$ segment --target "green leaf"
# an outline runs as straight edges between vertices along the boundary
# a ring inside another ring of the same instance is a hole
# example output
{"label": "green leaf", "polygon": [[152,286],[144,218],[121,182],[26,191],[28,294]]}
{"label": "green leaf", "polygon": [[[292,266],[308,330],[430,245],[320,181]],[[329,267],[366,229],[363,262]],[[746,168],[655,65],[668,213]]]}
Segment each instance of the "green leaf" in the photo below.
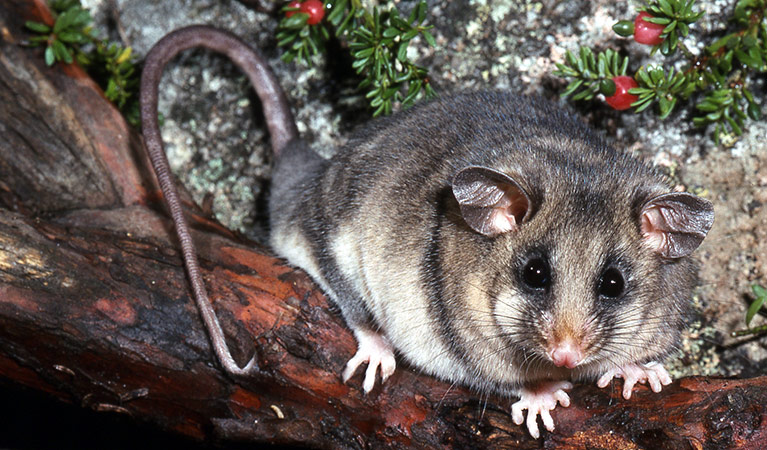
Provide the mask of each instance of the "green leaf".
{"label": "green leaf", "polygon": [[655,86],[659,85],[663,80],[664,74],[662,69],[660,68],[655,68],[649,72],[650,78],[652,80],[652,84]]}
{"label": "green leaf", "polygon": [[291,63],[295,58],[296,57],[296,53],[290,52],[286,52],[279,58],[283,61],[287,63]]}
{"label": "green leaf", "polygon": [[742,63],[752,68],[757,68],[758,66],[757,61],[756,61],[747,54],[738,48],[736,51],[735,49],[735,55],[741,63]]}
{"label": "green leaf", "polygon": [[413,76],[411,69],[406,71],[394,77],[392,81],[395,83],[400,84],[405,82]]}
{"label": "green leaf", "polygon": [[29,29],[38,33],[50,33],[52,29],[48,26],[42,23],[33,21],[26,21],[25,26]]}
{"label": "green leaf", "polygon": [[554,71],[553,74],[559,76],[567,78],[568,77],[578,77],[579,73],[570,67],[560,63],[555,63],[558,70]]}
{"label": "green leaf", "polygon": [[377,83],[378,80],[373,80],[377,82],[373,84],[374,88],[370,90],[365,96],[366,98],[371,99],[375,97],[380,96],[382,88]]}
{"label": "green leaf", "polygon": [[706,53],[712,55],[717,52],[720,48],[725,47],[729,41],[733,38],[734,34],[729,34],[724,37],[719,39],[712,44],[706,47]]}
{"label": "green leaf", "polygon": [[395,95],[398,91],[399,90],[399,86],[394,86],[384,91],[383,96],[384,99],[388,99]]}
{"label": "green leaf", "polygon": [[705,115],[706,120],[710,121],[711,122],[715,122],[719,120],[722,116],[722,112],[721,110],[717,110],[717,111]]}
{"label": "green leaf", "polygon": [[597,61],[597,73],[602,77],[606,76],[607,64],[606,57],[604,53],[600,53],[598,56]]}
{"label": "green leaf", "polygon": [[44,55],[45,62],[47,66],[51,66],[54,64],[55,60],[55,55],[52,47],[47,45]]}
{"label": "green leaf", "polygon": [[590,91],[586,89],[573,96],[572,99],[574,101],[584,100],[588,100],[592,99],[594,95]]}
{"label": "green leaf", "polygon": [[[404,98],[402,102],[404,107],[410,106],[415,100],[417,98],[419,91],[420,87],[419,89],[411,89],[409,90],[413,92],[409,92],[407,96]],[[413,85],[415,84],[414,82]]]}
{"label": "green leaf", "polygon": [[396,36],[400,34],[400,30],[397,29],[392,27],[388,27],[390,28],[385,29],[382,34],[385,37],[390,38]]}
{"label": "green leaf", "polygon": [[565,58],[568,64],[572,67],[577,67],[578,63],[577,59],[573,53],[569,50],[567,50],[566,53]]}
{"label": "green leaf", "polygon": [[566,89],[562,92],[561,97],[566,97],[570,95],[576,91],[583,83],[584,81],[581,79],[575,79],[571,82],[570,82]]}
{"label": "green leaf", "polygon": [[412,29],[403,34],[400,40],[404,41],[408,41],[413,39],[419,32],[420,31],[416,29]]}
{"label": "green leaf", "polygon": [[760,310],[767,299],[767,290],[758,285],[753,285],[752,290],[756,298],[754,302],[752,302],[747,311],[745,321],[747,326],[750,326],[750,323],[759,310]]}
{"label": "green leaf", "polygon": [[579,50],[580,58],[578,61],[578,68],[581,73],[589,68],[588,63],[588,55],[591,54],[591,50],[586,47],[580,47],[580,52]]}
{"label": "green leaf", "polygon": [[653,86],[653,84],[647,72],[644,68],[640,68],[640,70],[639,70],[634,78],[639,81],[646,86]]}
{"label": "green leaf", "polygon": [[639,113],[648,108],[652,104],[655,97],[653,96],[646,96],[648,97],[641,98],[631,104],[631,106],[635,108],[635,113]]}
{"label": "green leaf", "polygon": [[666,25],[674,21],[672,19],[667,18],[663,17],[645,17],[644,16],[643,21],[650,23],[664,25]]}
{"label": "green leaf", "polygon": [[373,74],[376,78],[380,79],[382,75],[382,71],[383,59],[378,57],[374,58],[373,59]]}
{"label": "green leaf", "polygon": [[278,39],[278,45],[279,47],[283,47],[293,41],[297,38],[296,34],[292,32],[284,32],[276,34],[276,38]]}
{"label": "green leaf", "polygon": [[658,4],[660,8],[664,15],[669,16],[673,16],[674,12],[668,0],[658,0]]}
{"label": "green leaf", "polygon": [[370,56],[374,53],[375,49],[375,47],[368,47],[364,49],[356,52],[353,52],[353,56],[358,59],[362,58],[366,58]]}
{"label": "green leaf", "polygon": [[309,13],[298,12],[288,18],[285,18],[280,24],[280,28],[295,29],[300,29],[305,27],[306,22],[309,17]]}
{"label": "green leaf", "polygon": [[71,25],[74,27],[83,27],[88,24],[91,20],[90,12],[86,9],[79,8],[74,10],[76,11]]}
{"label": "green leaf", "polygon": [[69,51],[63,43],[60,40],[56,39],[50,44],[52,48],[57,60],[62,61],[68,64],[72,64],[72,56]]}
{"label": "green leaf", "polygon": [[708,123],[705,118],[701,117],[694,117],[693,120],[693,125],[696,127],[700,127],[705,125]]}
{"label": "green leaf", "polygon": [[355,16],[355,12],[350,12],[344,19],[342,23],[341,24],[337,26],[336,32],[336,36],[340,36],[349,30],[351,24]]}
{"label": "green leaf", "polygon": [[726,119],[734,133],[739,136],[742,135],[742,130],[741,128],[735,119],[731,117],[727,117]]}
{"label": "green leaf", "polygon": [[688,36],[689,32],[689,27],[686,23],[682,22],[677,22],[677,26],[680,34],[685,37]]}
{"label": "green leaf", "polygon": [[677,26],[678,22],[677,21],[673,21],[666,25],[662,31],[661,35],[667,35],[673,31]]}
{"label": "green leaf", "polygon": [[312,55],[315,55],[319,53],[319,49],[316,44],[314,39],[310,39],[312,38],[306,40],[307,45],[310,49],[312,53]]}
{"label": "green leaf", "polygon": [[663,120],[667,118],[673,110],[674,107],[677,101],[676,97],[669,98],[664,96],[659,98],[660,119]]}
{"label": "green leaf", "polygon": [[436,43],[435,39],[431,33],[425,30],[422,30],[422,34],[427,42],[431,47],[436,47]]}
{"label": "green leaf", "polygon": [[62,30],[68,28],[72,22],[74,18],[73,11],[69,10],[65,11],[56,18],[54,25],[53,31],[56,35]]}
{"label": "green leaf", "polygon": [[667,56],[669,55],[673,52],[673,48],[671,44],[671,40],[669,39],[665,39],[660,45],[659,47],[662,54]]}
{"label": "green leaf", "polygon": [[371,58],[361,58],[363,59],[358,59],[353,62],[352,64],[352,68],[356,70],[357,70],[358,73],[367,65],[370,59]]}
{"label": "green leaf", "polygon": [[619,69],[616,75],[626,75],[629,60],[628,57],[623,58],[623,59]]}
{"label": "green leaf", "polygon": [[428,6],[426,0],[421,0],[417,6],[418,14],[418,24],[423,23],[426,17],[427,11]]}
{"label": "green leaf", "polygon": [[718,105],[707,99],[696,105],[696,109],[706,112],[711,112],[716,110],[719,109]]}
{"label": "green leaf", "polygon": [[419,2],[411,11],[407,18],[408,23],[412,23],[415,22],[418,17],[418,13],[420,6],[421,8],[421,3]]}
{"label": "green leaf", "polygon": [[80,32],[76,31],[63,31],[56,36],[64,42],[71,43],[80,43],[85,41],[87,39]]}
{"label": "green leaf", "polygon": [[615,33],[623,37],[628,37],[634,34],[634,25],[633,21],[627,20],[623,20],[614,24],[612,28]]}
{"label": "green leaf", "polygon": [[399,61],[403,62],[407,61],[407,56],[408,42],[405,42],[401,43],[398,49],[397,56],[396,56]]}
{"label": "green leaf", "polygon": [[[385,112],[385,104],[381,104],[375,111],[374,110],[373,117],[377,117],[381,115],[381,114]],[[371,106],[373,106],[372,103]]]}

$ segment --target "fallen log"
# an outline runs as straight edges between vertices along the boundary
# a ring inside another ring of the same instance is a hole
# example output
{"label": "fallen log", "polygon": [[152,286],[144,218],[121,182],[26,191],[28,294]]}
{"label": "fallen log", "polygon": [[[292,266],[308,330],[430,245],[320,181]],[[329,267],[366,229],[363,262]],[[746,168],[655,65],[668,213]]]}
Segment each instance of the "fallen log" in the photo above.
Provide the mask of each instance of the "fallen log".
{"label": "fallen log", "polygon": [[266,443],[325,448],[761,448],[767,436],[767,377],[738,380],[693,377],[679,380],[656,395],[641,385],[629,401],[620,398],[620,381],[605,389],[580,384],[572,392],[573,405],[553,412],[558,429],[536,441],[510,420],[510,399],[482,396],[419,374],[401,364],[394,376],[367,396],[361,392],[359,374],[345,386],[338,375],[355,350],[354,338],[309,277],[270,255],[268,250],[233,234],[189,205],[204,276],[234,356],[242,364],[255,354],[261,371],[252,377],[230,378],[220,370],[192,300],[180,256],[140,145],[140,138],[101,95],[99,90],[77,66],[44,66],[41,50],[22,47],[24,20],[44,20],[45,9],[38,2],[13,0],[0,4],[0,260],[0,377],[87,408],[125,414],[170,431],[204,441]]}

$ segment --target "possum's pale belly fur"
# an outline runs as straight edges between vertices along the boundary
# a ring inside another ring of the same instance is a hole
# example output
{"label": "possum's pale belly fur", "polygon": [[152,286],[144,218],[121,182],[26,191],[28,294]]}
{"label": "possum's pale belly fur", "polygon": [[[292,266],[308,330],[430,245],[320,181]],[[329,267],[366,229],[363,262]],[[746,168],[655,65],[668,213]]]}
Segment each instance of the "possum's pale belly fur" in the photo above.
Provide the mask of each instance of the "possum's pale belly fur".
{"label": "possum's pale belly fur", "polygon": [[[340,232],[338,238],[332,241],[330,248],[345,278],[352,280],[355,290],[364,294],[366,302],[378,328],[385,331],[386,336],[393,346],[413,365],[432,375],[466,384],[472,384],[467,374],[441,341],[433,339],[435,323],[427,315],[428,300],[425,293],[414,287],[418,285],[418,274],[402,265],[396,265],[402,269],[395,272],[372,269],[381,266],[375,255],[364,255],[352,237],[356,233]],[[274,250],[293,264],[305,270],[334,301],[339,297],[324,278],[307,248],[309,248],[297,227],[289,227],[272,234],[271,245]],[[521,380],[514,378],[508,380],[515,383]]]}

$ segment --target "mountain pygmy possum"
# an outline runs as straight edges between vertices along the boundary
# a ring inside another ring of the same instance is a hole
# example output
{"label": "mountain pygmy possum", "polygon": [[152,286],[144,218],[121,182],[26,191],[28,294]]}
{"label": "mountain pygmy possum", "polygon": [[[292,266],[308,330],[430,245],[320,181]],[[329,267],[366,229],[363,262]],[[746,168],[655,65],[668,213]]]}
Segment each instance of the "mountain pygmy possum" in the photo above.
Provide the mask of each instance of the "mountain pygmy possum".
{"label": "mountain pygmy possum", "polygon": [[481,392],[520,397],[511,407],[514,423],[525,421],[532,436],[539,437],[538,416],[549,431],[555,428],[550,412],[558,403],[569,406],[570,380],[595,380],[603,388],[615,377],[624,378],[623,396],[628,399],[636,382],[648,382],[655,393],[672,380],[660,362],[675,349],[689,314],[691,292],[696,282],[695,265],[689,257],[705,237],[715,220],[711,202],[685,192],[672,192],[663,176],[644,162],[612,148],[574,116],[547,100],[492,91],[446,95],[363,127],[330,159],[321,158],[299,136],[283,91],[263,56],[230,33],[196,25],[166,35],[147,55],[141,82],[142,131],[155,171],[174,220],[195,298],[218,358],[230,374],[247,374],[256,364],[254,358],[243,369],[233,361],[203,284],[194,248],[169,171],[157,123],[157,90],[164,65],[182,50],[200,46],[226,54],[247,74],[262,103],[276,160],[269,204],[271,247],[292,264],[306,270],[338,307],[359,344],[341,376],[346,382],[362,364],[368,363],[362,386],[366,393],[373,389],[379,369],[382,383],[395,371],[395,350],[412,366],[441,379],[469,386]]}

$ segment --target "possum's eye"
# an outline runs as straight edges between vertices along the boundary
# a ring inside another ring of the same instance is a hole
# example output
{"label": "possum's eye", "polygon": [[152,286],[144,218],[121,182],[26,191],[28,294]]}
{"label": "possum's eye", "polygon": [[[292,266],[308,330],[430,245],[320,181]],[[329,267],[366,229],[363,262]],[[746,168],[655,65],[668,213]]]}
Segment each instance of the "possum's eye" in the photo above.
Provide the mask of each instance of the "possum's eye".
{"label": "possum's eye", "polygon": [[550,287],[549,286],[551,282],[550,269],[548,264],[543,258],[534,258],[527,262],[524,267],[522,273],[522,277],[525,284],[532,288],[539,289]]}
{"label": "possum's eye", "polygon": [[625,284],[622,274],[617,268],[608,268],[602,275],[599,282],[598,291],[599,295],[608,298],[615,298],[621,295],[623,292]]}

